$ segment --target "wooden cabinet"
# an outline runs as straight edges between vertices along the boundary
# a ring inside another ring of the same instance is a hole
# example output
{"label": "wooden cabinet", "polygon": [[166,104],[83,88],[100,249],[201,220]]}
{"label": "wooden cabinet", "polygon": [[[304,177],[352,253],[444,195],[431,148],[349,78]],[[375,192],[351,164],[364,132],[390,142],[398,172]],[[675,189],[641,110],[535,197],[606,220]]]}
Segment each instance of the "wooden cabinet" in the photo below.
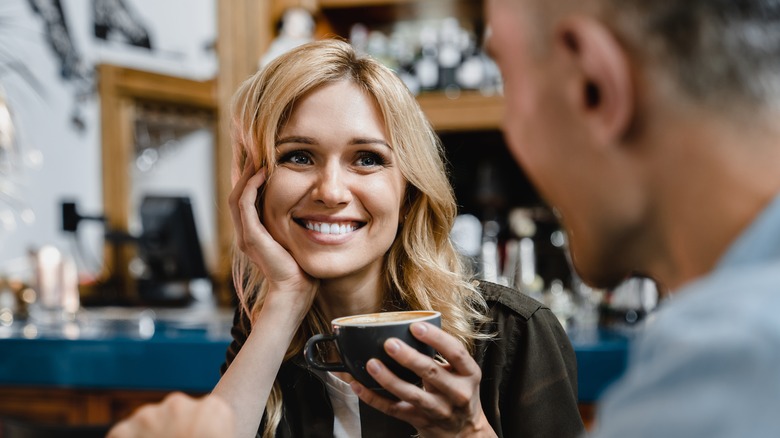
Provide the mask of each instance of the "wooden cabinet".
{"label": "wooden cabinet", "polygon": [[[75,389],[58,388],[12,387],[0,388],[0,418],[11,418],[43,424],[72,425],[103,425],[112,424],[126,417],[143,404],[160,402],[170,392],[166,391]],[[200,393],[192,393],[193,396],[204,395]]]}
{"label": "wooden cabinet", "polygon": [[[73,425],[106,425],[113,424],[129,415],[144,404],[160,402],[170,393],[166,391],[117,390],[86,390],[46,388],[0,388],[0,418],[11,418],[44,424]],[[588,403],[582,403],[579,409],[587,429],[592,429],[595,417],[595,405]],[[194,396],[206,395],[201,393],[190,393]]]}

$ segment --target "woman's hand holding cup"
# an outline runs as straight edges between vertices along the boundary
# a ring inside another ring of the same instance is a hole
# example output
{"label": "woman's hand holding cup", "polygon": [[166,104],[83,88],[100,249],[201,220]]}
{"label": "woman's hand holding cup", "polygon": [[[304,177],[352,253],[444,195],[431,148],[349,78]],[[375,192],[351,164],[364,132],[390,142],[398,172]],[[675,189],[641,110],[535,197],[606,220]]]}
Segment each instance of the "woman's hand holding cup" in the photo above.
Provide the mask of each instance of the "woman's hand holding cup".
{"label": "woman's hand holding cup", "polygon": [[435,326],[424,322],[412,324],[411,331],[416,339],[434,348],[448,363],[443,363],[421,353],[398,339],[388,339],[384,345],[386,353],[401,365],[413,371],[422,379],[423,388],[400,379],[379,360],[373,359],[367,363],[367,371],[384,389],[400,400],[393,400],[383,397],[357,382],[351,384],[353,390],[363,402],[387,414],[400,419],[414,426],[423,437],[490,437],[497,436],[487,421],[481,406],[479,391],[481,370],[469,353],[457,339]]}

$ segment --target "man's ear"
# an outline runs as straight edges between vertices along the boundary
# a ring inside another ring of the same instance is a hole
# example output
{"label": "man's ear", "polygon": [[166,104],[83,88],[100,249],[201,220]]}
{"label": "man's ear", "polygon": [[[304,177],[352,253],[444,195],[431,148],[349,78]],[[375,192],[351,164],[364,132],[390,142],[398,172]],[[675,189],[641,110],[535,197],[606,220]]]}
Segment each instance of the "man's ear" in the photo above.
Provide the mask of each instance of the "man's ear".
{"label": "man's ear", "polygon": [[556,34],[556,41],[568,57],[571,65],[575,70],[574,79],[577,83],[569,90],[574,90],[573,102],[582,112],[600,144],[610,144],[624,135],[630,125],[634,110],[634,92],[629,60],[626,53],[612,32],[598,21],[584,17],[570,17],[560,22]]}

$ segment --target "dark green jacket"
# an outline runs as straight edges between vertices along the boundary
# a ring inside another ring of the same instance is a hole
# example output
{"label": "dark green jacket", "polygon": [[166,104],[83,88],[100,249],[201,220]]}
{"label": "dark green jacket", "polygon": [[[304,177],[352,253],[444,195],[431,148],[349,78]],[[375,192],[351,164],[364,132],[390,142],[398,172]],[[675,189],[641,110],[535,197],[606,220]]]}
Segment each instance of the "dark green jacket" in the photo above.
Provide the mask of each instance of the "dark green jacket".
{"label": "dark green jacket", "polygon": [[[566,438],[580,436],[584,430],[577,404],[577,371],[575,354],[568,338],[555,316],[547,307],[515,290],[483,281],[479,287],[488,304],[491,321],[480,329],[484,332],[497,334],[491,340],[477,342],[474,358],[483,372],[480,388],[481,404],[487,418],[499,437],[511,438],[530,437]],[[277,433],[277,437],[332,437],[334,419],[325,384],[314,374],[307,370],[302,356],[282,364],[277,377],[283,393],[283,418]],[[392,438],[414,436],[416,432],[411,426],[377,411],[360,402],[362,436],[366,438]],[[246,320],[241,320],[237,311],[232,334],[234,339],[227,352],[227,361],[222,367],[223,374],[248,337]]]}

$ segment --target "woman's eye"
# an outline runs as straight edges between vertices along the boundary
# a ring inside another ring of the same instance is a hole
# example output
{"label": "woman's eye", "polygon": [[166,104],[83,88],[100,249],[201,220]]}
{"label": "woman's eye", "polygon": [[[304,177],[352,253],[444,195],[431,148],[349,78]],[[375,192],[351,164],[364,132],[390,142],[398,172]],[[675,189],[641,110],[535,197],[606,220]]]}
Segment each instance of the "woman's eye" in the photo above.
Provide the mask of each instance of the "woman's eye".
{"label": "woman's eye", "polygon": [[359,156],[356,163],[360,166],[367,167],[380,166],[386,163],[384,159],[381,155],[375,153],[369,152],[362,152]]}
{"label": "woman's eye", "polygon": [[302,151],[292,151],[282,155],[277,162],[282,163],[289,163],[299,165],[304,165],[311,164],[311,158],[306,152]]}

